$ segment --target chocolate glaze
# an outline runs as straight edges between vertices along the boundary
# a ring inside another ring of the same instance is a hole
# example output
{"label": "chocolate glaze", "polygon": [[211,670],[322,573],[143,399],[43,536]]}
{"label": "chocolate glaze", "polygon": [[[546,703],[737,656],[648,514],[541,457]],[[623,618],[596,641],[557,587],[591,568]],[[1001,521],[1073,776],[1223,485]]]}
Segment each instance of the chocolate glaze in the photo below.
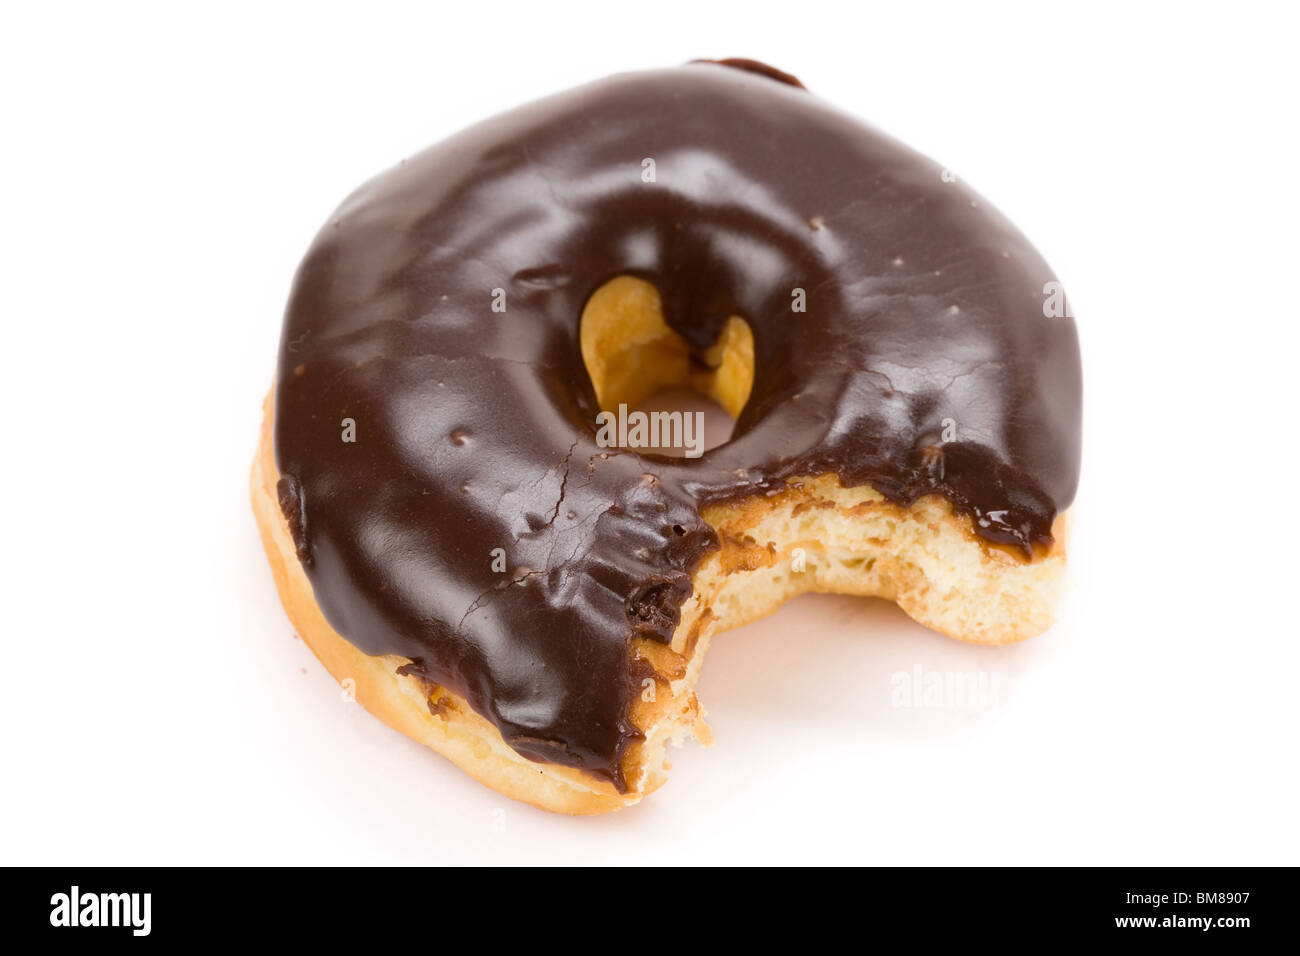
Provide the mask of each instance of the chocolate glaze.
{"label": "chocolate glaze", "polygon": [[[1054,274],[1015,228],[960,182],[946,182],[938,165],[817,99],[784,73],[743,61],[618,75],[480,123],[373,180],[347,199],[319,234],[300,268],[287,310],[279,362],[275,438],[281,501],[320,606],[336,630],[365,652],[410,658],[409,672],[461,694],[520,754],[592,771],[622,787],[621,757],[639,733],[629,720],[632,636],[670,641],[697,564],[719,543],[700,513],[706,503],[777,492],[794,476],[835,472],[846,486],[866,483],[903,505],[930,491],[943,493],[987,540],[1025,551],[1049,544],[1052,521],[1073,499],[1079,466],[1080,364],[1073,320],[1045,317],[1044,286]],[[756,338],[756,381],[730,442],[694,460],[660,458],[596,446],[596,398],[579,350],[579,317],[592,291],[619,274],[641,276],[658,286],[669,324],[702,354],[731,314],[747,318]],[[944,418],[954,420],[958,438],[939,447]],[[492,571],[493,548],[504,548],[509,573]],[[343,418],[356,420],[356,443],[341,441]],[[791,312],[795,287],[806,289],[806,313]],[[505,289],[507,312],[492,312],[493,289]],[[656,182],[641,181],[645,157],[656,160]]]}

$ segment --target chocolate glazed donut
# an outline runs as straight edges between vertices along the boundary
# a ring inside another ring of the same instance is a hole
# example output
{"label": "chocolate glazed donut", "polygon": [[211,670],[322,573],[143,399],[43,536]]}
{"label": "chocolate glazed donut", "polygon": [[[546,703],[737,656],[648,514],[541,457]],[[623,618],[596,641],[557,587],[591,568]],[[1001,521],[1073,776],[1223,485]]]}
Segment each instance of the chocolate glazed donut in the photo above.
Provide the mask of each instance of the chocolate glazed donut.
{"label": "chocolate glazed donut", "polygon": [[[700,563],[723,546],[706,509],[776,498],[802,476],[835,475],[844,488],[873,488],[893,508],[939,494],[983,544],[1028,564],[1053,547],[1053,524],[1074,498],[1079,465],[1081,374],[1074,322],[1043,307],[1056,276],[1012,225],[938,165],[816,99],[789,76],[751,61],[724,61],[611,77],[478,124],[371,181],[348,198],[320,233],[297,274],[284,325],[273,414],[279,502],[319,606],[331,626],[362,652],[406,660],[400,672],[461,697],[527,759],[582,770],[625,791],[624,754],[644,733],[629,717],[639,685],[633,642],[671,642]],[[753,384],[729,442],[692,461],[598,446],[599,399],[583,358],[579,320],[594,293],[619,276],[648,281],[661,297],[663,318],[702,369],[731,316],[752,329]],[[355,441],[340,440],[343,420],[353,420]]]}

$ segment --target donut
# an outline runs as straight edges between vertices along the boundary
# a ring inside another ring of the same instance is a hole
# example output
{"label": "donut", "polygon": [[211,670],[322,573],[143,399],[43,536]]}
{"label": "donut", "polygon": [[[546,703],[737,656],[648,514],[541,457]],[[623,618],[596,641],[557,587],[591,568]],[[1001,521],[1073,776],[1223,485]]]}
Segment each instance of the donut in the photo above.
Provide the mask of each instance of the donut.
{"label": "donut", "polygon": [[[721,60],[612,76],[479,123],[373,179],[349,196],[318,232],[294,279],[252,479],[252,502],[279,593],[294,627],[330,672],[370,712],[505,795],[554,812],[599,813],[634,804],[666,780],[668,743],[710,737],[694,688],[711,638],[811,591],[889,598],[920,624],[964,641],[995,645],[1035,635],[1050,626],[1065,566],[1068,513],[1080,465],[1081,372],[1076,330],[1051,269],[1012,224],[941,166],[818,99],[790,75],[750,60]],[[656,389],[684,385],[711,397],[736,419],[731,440],[708,450],[690,447],[690,416],[662,413],[659,451],[635,410]]]}

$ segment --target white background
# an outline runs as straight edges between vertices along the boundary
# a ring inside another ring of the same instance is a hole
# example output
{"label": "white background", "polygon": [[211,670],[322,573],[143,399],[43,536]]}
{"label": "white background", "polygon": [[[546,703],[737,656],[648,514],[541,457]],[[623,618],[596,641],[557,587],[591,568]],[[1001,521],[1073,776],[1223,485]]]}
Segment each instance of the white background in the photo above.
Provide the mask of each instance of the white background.
{"label": "white background", "polygon": [[[208,15],[127,4],[5,14],[0,62],[0,267],[3,271],[4,590],[0,863],[615,863],[835,861],[869,863],[1300,863],[1297,823],[1297,347],[1300,198],[1296,126],[1296,23],[1281,5],[1230,4],[1219,14],[1091,3],[1069,16],[1042,6],[650,3],[504,5],[488,3],[215,6]],[[291,274],[315,231],[352,186],[422,147],[498,110],[616,71],[724,56],[756,57],[799,75],[812,90],[942,161],[1016,221],[1063,277],[1081,327],[1086,385],[1085,456],[1067,601],[1056,629],[1019,647],[971,648],[929,633],[883,602],[808,597],[715,642],[700,688],[718,744],[678,751],[669,784],[637,808],[597,819],[558,818],[506,800],[345,702],[281,612],[247,502],[246,483]],[[923,670],[998,673],[997,704],[980,709],[892,707],[891,675]]]}

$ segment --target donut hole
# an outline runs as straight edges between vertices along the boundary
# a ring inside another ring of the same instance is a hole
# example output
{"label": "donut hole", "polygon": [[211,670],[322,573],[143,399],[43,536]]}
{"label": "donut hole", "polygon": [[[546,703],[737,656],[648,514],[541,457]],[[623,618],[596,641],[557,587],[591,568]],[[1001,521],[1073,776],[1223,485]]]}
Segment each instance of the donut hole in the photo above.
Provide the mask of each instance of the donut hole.
{"label": "donut hole", "polygon": [[[583,311],[580,329],[581,352],[600,410],[618,417],[621,405],[625,412],[704,414],[704,451],[725,443],[752,390],[754,378],[754,339],[747,321],[735,316],[728,318],[715,344],[702,356],[693,357],[688,343],[664,321],[660,294],[650,282],[625,275],[609,281],[594,292]],[[630,450],[682,457],[687,450],[671,440],[628,445]]]}

